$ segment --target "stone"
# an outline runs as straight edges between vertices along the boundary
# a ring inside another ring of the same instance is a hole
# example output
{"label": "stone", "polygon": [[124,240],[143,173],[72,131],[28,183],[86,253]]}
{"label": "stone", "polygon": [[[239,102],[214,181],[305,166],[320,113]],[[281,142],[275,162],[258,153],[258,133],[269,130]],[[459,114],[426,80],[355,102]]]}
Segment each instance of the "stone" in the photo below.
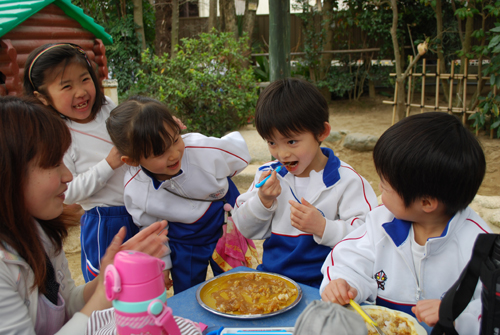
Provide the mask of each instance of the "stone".
{"label": "stone", "polygon": [[343,146],[349,149],[359,151],[372,151],[378,139],[378,137],[371,135],[360,133],[351,133],[345,137]]}
{"label": "stone", "polygon": [[495,211],[491,214],[488,216],[487,221],[490,225],[494,225],[495,226],[500,227],[500,210],[496,210],[498,211]]}
{"label": "stone", "polygon": [[476,195],[476,196],[473,201],[473,203],[477,203],[479,206],[490,209],[495,209],[500,208],[500,196],[486,196]]}
{"label": "stone", "polygon": [[342,136],[340,132],[336,131],[331,131],[329,135],[325,140],[327,142],[336,142],[342,139]]}

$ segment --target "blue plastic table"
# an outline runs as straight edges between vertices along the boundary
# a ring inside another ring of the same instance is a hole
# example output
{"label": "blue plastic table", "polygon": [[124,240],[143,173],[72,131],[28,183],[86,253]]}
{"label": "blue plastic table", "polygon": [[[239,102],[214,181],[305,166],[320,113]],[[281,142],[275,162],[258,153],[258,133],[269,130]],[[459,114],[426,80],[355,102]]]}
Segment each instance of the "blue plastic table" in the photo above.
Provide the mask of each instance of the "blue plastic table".
{"label": "blue plastic table", "polygon": [[[248,320],[228,318],[216,315],[206,310],[200,306],[196,299],[196,292],[200,284],[171,297],[167,300],[167,304],[172,310],[174,315],[189,319],[196,322],[201,322],[207,325],[210,330],[219,328],[220,326],[229,327],[293,327],[299,315],[307,306],[311,301],[320,299],[319,290],[316,288],[301,284],[298,285],[301,287],[303,296],[299,304],[290,310],[281,314],[265,318]],[[243,267],[238,267],[227,272],[250,271],[255,271],[254,269]]]}

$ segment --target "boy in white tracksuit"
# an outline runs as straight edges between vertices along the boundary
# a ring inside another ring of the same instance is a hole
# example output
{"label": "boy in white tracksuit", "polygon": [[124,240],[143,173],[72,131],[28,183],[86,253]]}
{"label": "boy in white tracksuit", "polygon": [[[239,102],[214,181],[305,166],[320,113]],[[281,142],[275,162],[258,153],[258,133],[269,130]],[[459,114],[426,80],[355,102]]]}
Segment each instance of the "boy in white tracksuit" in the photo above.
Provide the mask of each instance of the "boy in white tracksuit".
{"label": "boy in white tracksuit", "polygon": [[[233,214],[233,219],[239,230],[245,237],[253,239],[266,239],[264,245],[263,262],[257,269],[282,274],[304,284],[319,287],[322,278],[320,269],[325,257],[334,245],[350,232],[363,224],[366,215],[377,203],[375,194],[369,183],[348,165],[337,158],[331,149],[320,148],[320,144],[330,132],[328,107],[320,92],[311,84],[297,79],[287,79],[274,82],[262,93],[257,104],[255,120],[258,132],[268,142],[270,153],[279,160],[260,167],[250,188],[246,193],[238,197]],[[260,189],[255,186],[272,172],[271,176]],[[274,172],[279,166],[283,167],[278,173]]]}
{"label": "boy in white tracksuit", "polygon": [[[477,192],[485,172],[485,159],[481,148],[474,136],[452,115],[437,112],[414,115],[401,121],[387,130],[378,141],[374,151],[375,166],[381,178],[380,187],[384,206],[378,207],[368,214],[365,225],[357,229],[336,245],[326,259],[322,268],[324,277],[320,290],[323,300],[343,304],[349,303],[350,298],[360,303],[366,301],[415,315],[419,321],[433,327],[439,319],[440,300],[458,278],[470,258],[477,234],[490,232],[488,225],[468,206]],[[467,309],[456,321],[457,331],[462,334],[478,334],[481,309],[480,302],[480,286],[478,285],[472,302]]]}

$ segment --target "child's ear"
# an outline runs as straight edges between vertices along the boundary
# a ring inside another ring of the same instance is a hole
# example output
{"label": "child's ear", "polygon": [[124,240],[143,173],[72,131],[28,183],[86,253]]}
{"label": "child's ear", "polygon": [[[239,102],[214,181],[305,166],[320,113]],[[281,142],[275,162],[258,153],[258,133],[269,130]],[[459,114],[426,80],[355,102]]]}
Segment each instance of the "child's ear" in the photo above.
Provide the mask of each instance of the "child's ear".
{"label": "child's ear", "polygon": [[436,210],[439,206],[439,202],[436,198],[428,197],[424,197],[420,199],[422,210],[426,213],[430,213]]}
{"label": "child's ear", "polygon": [[139,166],[139,163],[127,156],[121,156],[121,161],[126,164],[130,166],[134,166],[135,167]]}
{"label": "child's ear", "polygon": [[37,91],[34,91],[34,96],[41,102],[46,106],[50,106],[48,99],[42,94]]}
{"label": "child's ear", "polygon": [[324,123],[324,128],[323,132],[319,134],[317,140],[320,142],[324,141],[329,135],[331,131],[331,127],[328,121]]}

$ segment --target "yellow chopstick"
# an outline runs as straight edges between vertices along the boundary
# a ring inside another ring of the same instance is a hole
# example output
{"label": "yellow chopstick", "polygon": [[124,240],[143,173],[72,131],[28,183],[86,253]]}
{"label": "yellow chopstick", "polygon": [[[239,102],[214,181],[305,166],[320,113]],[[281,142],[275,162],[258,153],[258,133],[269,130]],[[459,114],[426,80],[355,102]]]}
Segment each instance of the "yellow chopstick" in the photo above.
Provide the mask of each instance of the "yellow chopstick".
{"label": "yellow chopstick", "polygon": [[372,319],[366,313],[361,307],[359,304],[354,301],[355,300],[350,299],[349,303],[363,318],[364,320],[370,324],[375,325],[373,326],[378,327],[378,324]]}

